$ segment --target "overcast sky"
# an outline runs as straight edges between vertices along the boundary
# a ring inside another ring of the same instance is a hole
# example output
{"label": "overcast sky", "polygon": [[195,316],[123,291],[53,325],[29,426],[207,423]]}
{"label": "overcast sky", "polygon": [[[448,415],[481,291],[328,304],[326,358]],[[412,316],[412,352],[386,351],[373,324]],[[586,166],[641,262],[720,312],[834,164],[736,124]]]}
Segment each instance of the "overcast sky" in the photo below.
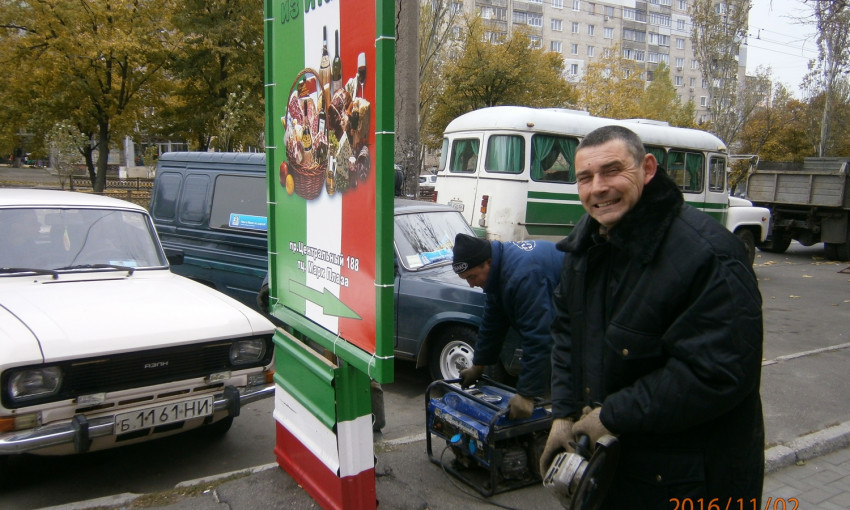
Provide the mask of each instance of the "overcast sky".
{"label": "overcast sky", "polygon": [[810,59],[816,58],[817,50],[814,25],[810,23],[802,23],[798,18],[810,19],[811,8],[800,0],[753,0],[753,6],[749,15],[749,31],[747,55],[747,74],[753,74],[758,66],[771,67],[774,77],[785,84],[789,91],[797,98],[802,98],[800,83],[808,70],[807,64]]}

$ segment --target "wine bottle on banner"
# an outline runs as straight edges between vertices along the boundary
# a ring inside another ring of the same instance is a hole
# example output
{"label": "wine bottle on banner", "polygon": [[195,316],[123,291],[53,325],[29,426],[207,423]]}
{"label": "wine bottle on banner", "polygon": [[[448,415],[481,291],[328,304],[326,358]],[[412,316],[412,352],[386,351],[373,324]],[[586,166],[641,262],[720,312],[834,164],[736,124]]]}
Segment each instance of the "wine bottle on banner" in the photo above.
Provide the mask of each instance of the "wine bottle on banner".
{"label": "wine bottle on banner", "polygon": [[331,98],[331,65],[328,51],[327,34],[327,26],[323,26],[323,41],[322,52],[318,74],[322,89],[322,93],[319,99],[319,109],[324,111]]}
{"label": "wine bottle on banner", "polygon": [[333,94],[342,87],[342,71],[339,46],[339,30],[335,30],[335,55],[332,62],[331,97],[333,97]]}

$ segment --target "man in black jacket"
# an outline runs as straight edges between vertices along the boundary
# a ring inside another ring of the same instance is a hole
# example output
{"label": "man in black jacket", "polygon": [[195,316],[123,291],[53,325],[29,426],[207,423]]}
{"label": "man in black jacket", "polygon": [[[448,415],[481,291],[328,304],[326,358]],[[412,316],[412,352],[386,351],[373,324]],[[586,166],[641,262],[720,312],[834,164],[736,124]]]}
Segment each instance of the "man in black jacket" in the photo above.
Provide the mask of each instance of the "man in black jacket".
{"label": "man in black jacket", "polygon": [[607,126],[588,134],[577,148],[575,162],[580,200],[587,212],[571,235],[557,244],[566,254],[559,287],[555,291],[555,320],[553,324],[552,380],[553,424],[540,464],[543,473],[559,450],[571,450],[570,441],[587,434],[593,443],[605,434],[618,436],[622,453],[604,507],[659,509],[690,498],[692,505],[717,503],[720,508],[759,505],[762,492],[764,461],[763,417],[759,392],[763,334],[760,291],[742,244],[718,222],[684,203],[681,192],[645,150],[638,136],[624,127]]}

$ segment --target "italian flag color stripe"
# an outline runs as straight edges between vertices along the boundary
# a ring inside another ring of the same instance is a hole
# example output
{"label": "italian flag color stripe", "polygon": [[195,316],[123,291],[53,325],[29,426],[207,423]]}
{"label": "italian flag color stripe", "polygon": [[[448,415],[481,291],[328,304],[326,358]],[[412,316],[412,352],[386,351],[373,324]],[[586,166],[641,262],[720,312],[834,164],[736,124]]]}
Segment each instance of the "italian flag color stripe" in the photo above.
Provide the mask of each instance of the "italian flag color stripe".
{"label": "italian flag color stripe", "polygon": [[[294,397],[278,386],[276,388],[274,417],[277,423],[284,427],[291,436],[299,441],[303,446],[324,468],[340,477],[354,476],[372,469],[374,465],[372,438],[371,415],[364,416],[337,424],[336,434],[321,422]],[[349,445],[340,451],[339,444]]]}
{"label": "italian flag color stripe", "polygon": [[279,464],[315,499],[325,508],[375,508],[375,484],[369,377],[348,364],[336,366],[281,329],[275,334],[275,406],[273,414],[276,425],[276,442],[274,451]]}

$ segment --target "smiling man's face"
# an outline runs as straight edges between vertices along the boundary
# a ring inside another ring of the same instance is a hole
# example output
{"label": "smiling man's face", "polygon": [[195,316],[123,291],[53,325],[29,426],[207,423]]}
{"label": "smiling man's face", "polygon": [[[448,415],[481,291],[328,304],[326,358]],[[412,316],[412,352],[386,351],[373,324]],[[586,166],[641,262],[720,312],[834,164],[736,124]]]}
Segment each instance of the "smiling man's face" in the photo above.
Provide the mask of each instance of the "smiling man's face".
{"label": "smiling man's face", "polygon": [[644,187],[655,175],[657,163],[652,154],[647,154],[637,163],[623,140],[614,139],[602,144],[583,148],[576,153],[575,160],[579,197],[586,211],[603,226],[610,229],[638,202]]}

